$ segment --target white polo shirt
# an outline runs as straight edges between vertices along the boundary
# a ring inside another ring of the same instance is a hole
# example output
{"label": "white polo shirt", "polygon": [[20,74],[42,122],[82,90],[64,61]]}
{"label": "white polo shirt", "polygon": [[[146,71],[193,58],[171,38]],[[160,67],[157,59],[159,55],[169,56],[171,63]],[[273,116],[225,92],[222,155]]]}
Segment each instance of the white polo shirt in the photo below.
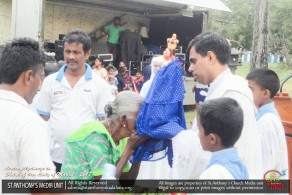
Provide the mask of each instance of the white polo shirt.
{"label": "white polo shirt", "polygon": [[[50,139],[49,130],[46,124],[35,111],[31,109],[25,100],[20,96],[12,91],[0,90],[0,119],[1,123],[0,132],[0,179],[34,179],[53,178],[55,171],[55,167],[52,162],[50,157],[49,144]],[[45,169],[44,173],[49,173],[48,177],[43,175],[39,175],[40,171],[30,168]],[[17,169],[22,169],[22,171],[18,171]],[[29,173],[37,175],[29,175]],[[0,183],[0,189],[2,184]]]}
{"label": "white polo shirt", "polygon": [[85,64],[86,70],[84,77],[80,78],[76,85],[72,88],[64,75],[67,65],[65,65],[56,73],[49,75],[44,81],[41,90],[37,110],[39,114],[51,117],[48,122],[50,128],[52,132],[52,142],[53,144],[51,152],[52,161],[59,163],[63,163],[65,154],[65,139],[82,125],[87,122],[97,120],[97,117],[105,117],[104,107],[109,101],[111,97],[109,85],[106,81],[99,76],[92,73],[92,70],[88,64]]}

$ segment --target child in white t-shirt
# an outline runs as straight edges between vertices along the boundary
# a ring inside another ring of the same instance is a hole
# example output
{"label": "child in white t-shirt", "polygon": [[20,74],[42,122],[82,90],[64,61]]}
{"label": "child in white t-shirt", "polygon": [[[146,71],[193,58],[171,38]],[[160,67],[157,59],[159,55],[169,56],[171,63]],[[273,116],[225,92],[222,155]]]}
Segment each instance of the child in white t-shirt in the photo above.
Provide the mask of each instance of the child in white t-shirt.
{"label": "child in white t-shirt", "polygon": [[113,76],[109,76],[108,79],[109,85],[110,83],[110,88],[112,96],[112,102],[114,100],[118,93],[117,86],[115,84],[115,79],[117,79]]}

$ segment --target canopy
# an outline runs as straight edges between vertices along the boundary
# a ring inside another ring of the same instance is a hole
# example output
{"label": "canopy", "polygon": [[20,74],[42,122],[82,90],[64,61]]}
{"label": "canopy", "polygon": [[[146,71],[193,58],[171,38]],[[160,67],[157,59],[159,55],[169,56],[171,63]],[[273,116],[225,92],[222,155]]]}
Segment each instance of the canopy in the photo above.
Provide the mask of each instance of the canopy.
{"label": "canopy", "polygon": [[208,8],[218,10],[229,12],[232,12],[228,7],[219,0],[163,0],[166,1],[176,3],[178,3],[191,6],[195,6],[204,8]]}

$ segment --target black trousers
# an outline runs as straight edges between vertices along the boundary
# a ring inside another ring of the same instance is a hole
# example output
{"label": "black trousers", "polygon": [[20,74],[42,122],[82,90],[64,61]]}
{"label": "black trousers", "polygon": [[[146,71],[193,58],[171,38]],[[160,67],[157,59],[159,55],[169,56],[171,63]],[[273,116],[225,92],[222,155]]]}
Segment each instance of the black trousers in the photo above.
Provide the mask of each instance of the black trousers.
{"label": "black trousers", "polygon": [[109,53],[113,54],[113,61],[115,64],[117,56],[118,52],[118,45],[116,44],[112,44],[114,43],[107,42],[107,45]]}

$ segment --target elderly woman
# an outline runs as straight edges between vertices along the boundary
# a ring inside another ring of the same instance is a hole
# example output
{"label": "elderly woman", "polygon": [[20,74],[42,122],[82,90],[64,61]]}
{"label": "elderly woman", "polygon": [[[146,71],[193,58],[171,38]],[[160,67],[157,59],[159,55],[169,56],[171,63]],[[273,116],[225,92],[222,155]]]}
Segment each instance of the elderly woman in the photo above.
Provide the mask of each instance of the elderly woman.
{"label": "elderly woman", "polygon": [[151,66],[151,75],[149,80],[144,83],[142,88],[140,92],[140,95],[143,95],[141,96],[146,97],[147,94],[153,81],[157,71],[161,68],[164,62],[164,59],[162,55],[157,55],[159,56],[155,56],[152,58],[150,66]]}
{"label": "elderly woman", "polygon": [[[78,130],[72,134],[66,139],[67,145],[65,157],[65,161],[62,166],[61,173],[61,179],[78,179],[99,180],[104,173],[105,164],[110,164],[117,165],[118,162],[124,150],[131,156],[141,140],[136,134],[136,118],[143,100],[143,97],[136,93],[131,91],[125,91],[118,94],[115,100],[109,104],[105,108],[108,118],[101,122],[92,122],[85,124]],[[140,167],[140,163],[135,163],[130,167],[126,165],[121,176],[118,178],[123,179],[136,179]]]}

